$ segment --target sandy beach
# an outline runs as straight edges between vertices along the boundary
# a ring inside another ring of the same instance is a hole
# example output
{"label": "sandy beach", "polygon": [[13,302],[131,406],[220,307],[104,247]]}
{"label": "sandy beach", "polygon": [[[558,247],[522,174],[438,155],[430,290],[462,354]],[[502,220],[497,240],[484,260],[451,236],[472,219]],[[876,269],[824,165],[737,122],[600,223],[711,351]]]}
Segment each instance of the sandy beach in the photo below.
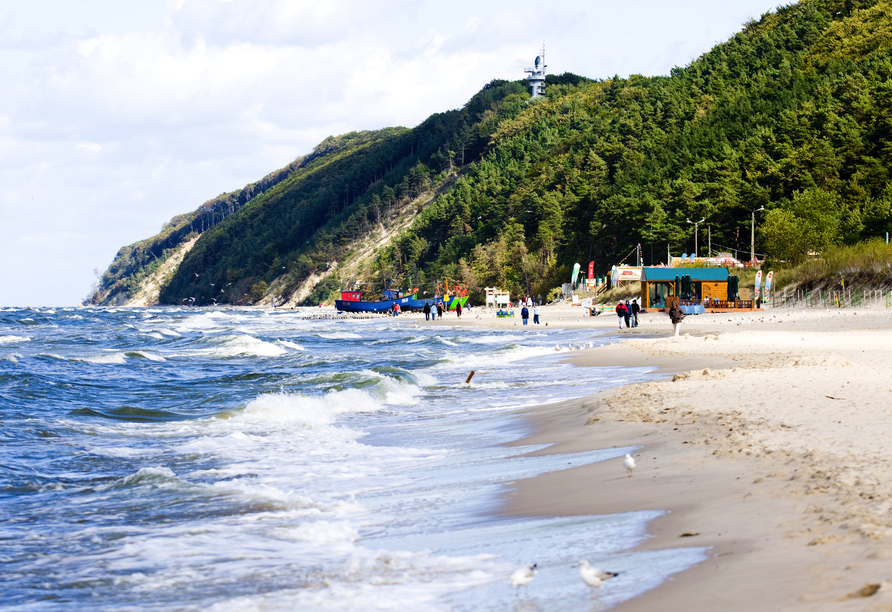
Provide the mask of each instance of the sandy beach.
{"label": "sandy beach", "polygon": [[[615,608],[624,611],[681,610],[727,610],[892,611],[892,457],[887,450],[892,431],[892,312],[881,305],[858,309],[805,309],[767,308],[762,312],[687,316],[676,338],[666,313],[644,313],[639,328],[618,330],[618,318],[609,313],[588,318],[580,307],[565,304],[542,307],[541,324],[527,329],[572,328],[593,330],[591,340],[580,346],[555,346],[555,350],[579,367],[627,366],[656,368],[657,380],[619,387],[591,396],[523,410],[537,432],[516,444],[553,444],[544,453],[562,453],[623,446],[640,446],[634,455],[639,466],[628,479],[619,460],[565,470],[522,481],[508,494],[503,512],[514,515],[569,516],[663,509],[667,514],[650,524],[650,538],[639,548],[706,547],[709,560],[675,576],[657,588]],[[501,328],[523,327],[520,317],[498,319],[493,312],[475,308],[458,319],[454,313],[430,323],[420,313],[401,316],[406,325],[462,325]],[[602,347],[606,333],[624,340]],[[609,570],[610,559],[591,559],[592,563]]]}
{"label": "sandy beach", "polygon": [[[653,366],[664,375],[656,381],[616,388],[596,395],[526,410],[538,433],[517,444],[555,444],[544,452],[557,453],[629,445],[640,446],[633,478],[627,478],[619,460],[561,471],[520,482],[507,499],[505,513],[559,516],[661,509],[668,513],[653,523],[645,548],[708,546],[710,559],[617,609],[624,610],[892,610],[892,512],[892,461],[886,449],[892,436],[892,314],[883,308],[827,311],[776,308],[757,313],[687,317],[677,339],[665,313],[645,314],[637,329],[616,331],[629,338],[617,344],[580,350],[556,346],[578,366]],[[577,307],[543,307],[543,324],[591,328],[602,332],[618,325],[615,316],[579,317]],[[480,315],[462,317],[463,324],[510,326],[521,322]],[[589,559],[606,566],[610,559]]]}

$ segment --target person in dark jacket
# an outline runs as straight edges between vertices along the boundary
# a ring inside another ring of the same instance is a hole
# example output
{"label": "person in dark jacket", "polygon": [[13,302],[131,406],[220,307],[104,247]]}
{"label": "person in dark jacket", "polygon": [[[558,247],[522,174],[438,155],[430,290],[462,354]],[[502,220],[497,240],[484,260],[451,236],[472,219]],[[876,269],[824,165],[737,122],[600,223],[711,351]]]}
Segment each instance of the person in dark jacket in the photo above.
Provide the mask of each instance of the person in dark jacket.
{"label": "person in dark jacket", "polygon": [[437,310],[437,314],[442,320],[443,314],[443,309],[442,302],[438,302],[436,310]]}
{"label": "person in dark jacket", "polygon": [[462,313],[462,307],[461,302],[457,302],[455,311],[456,309],[457,318],[460,318]]}
{"label": "person in dark jacket", "polygon": [[637,304],[637,299],[633,299],[631,305],[632,323],[632,327],[638,327],[638,315],[640,311],[640,307],[638,303]]}
{"label": "person in dark jacket", "polygon": [[624,303],[620,301],[616,308],[616,313],[619,319],[619,328],[622,329],[625,316],[626,309]]}
{"label": "person in dark jacket", "polygon": [[426,320],[430,320],[431,308],[431,307],[429,302],[425,302],[425,304],[423,308],[423,311],[425,315]]}
{"label": "person in dark jacket", "polygon": [[674,327],[674,335],[679,336],[680,326],[685,315],[684,314],[677,300],[676,300],[669,309],[669,313],[670,319]]}
{"label": "person in dark jacket", "polygon": [[528,307],[525,304],[521,310],[522,323],[524,326],[528,325],[529,313]]}
{"label": "person in dark jacket", "polygon": [[630,328],[630,321],[632,313],[631,306],[629,300],[625,300],[625,311],[623,316],[626,328]]}

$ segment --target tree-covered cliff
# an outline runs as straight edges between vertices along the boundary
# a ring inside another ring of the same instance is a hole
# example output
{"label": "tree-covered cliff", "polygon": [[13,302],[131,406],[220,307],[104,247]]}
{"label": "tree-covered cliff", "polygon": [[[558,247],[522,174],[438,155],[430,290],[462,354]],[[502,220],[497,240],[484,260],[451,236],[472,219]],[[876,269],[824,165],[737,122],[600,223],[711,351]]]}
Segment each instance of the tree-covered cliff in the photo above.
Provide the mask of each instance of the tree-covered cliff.
{"label": "tree-covered cliff", "polygon": [[[892,0],[802,0],[745,25],[740,33],[667,76],[591,81],[570,75],[549,79],[546,98],[531,102],[523,82],[491,82],[461,109],[434,115],[414,129],[383,130],[297,163],[273,185],[235,207],[204,232],[160,293],[162,302],[250,303],[263,295],[285,301],[307,279],[349,257],[376,231],[409,212],[413,220],[359,269],[329,277],[324,290],[353,281],[373,287],[388,279],[427,288],[447,276],[477,287],[493,284],[521,292],[543,293],[563,280],[572,263],[594,260],[600,272],[617,263],[640,243],[647,264],[694,250],[693,221],[700,221],[701,253],[708,230],[714,250],[749,252],[751,214],[757,208],[757,251],[791,264],[831,244],[851,243],[892,230],[892,186],[890,180],[892,113]],[[185,216],[175,231],[196,230],[195,219]],[[105,273],[126,284],[127,275]],[[117,258],[113,270],[127,269]]]}

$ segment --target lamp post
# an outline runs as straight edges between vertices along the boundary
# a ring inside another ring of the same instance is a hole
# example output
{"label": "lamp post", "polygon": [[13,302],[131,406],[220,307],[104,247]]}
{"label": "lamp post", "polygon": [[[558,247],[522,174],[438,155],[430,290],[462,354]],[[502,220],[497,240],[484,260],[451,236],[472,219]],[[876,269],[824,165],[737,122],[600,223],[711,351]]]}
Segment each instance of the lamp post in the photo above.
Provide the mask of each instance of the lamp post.
{"label": "lamp post", "polygon": [[755,212],[764,210],[764,206],[760,207],[751,211],[752,218],[751,229],[751,257],[750,261],[751,263],[755,260],[754,239],[755,216]]}
{"label": "lamp post", "polygon": [[690,219],[686,219],[687,223],[695,225],[695,245],[694,254],[696,255],[698,251],[698,228],[699,224],[705,221],[705,218],[701,218],[701,220],[693,223]]}

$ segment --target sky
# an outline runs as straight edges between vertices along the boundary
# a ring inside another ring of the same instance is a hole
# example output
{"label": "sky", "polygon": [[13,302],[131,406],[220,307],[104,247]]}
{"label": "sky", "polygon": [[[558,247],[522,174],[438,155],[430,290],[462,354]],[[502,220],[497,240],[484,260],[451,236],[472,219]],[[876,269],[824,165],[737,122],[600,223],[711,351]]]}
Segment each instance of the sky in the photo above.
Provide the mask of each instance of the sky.
{"label": "sky", "polygon": [[295,160],[329,135],[390,126],[415,126],[433,113],[461,107],[490,79],[522,79],[545,41],[549,73],[571,72],[591,78],[668,74],[673,66],[684,66],[778,4],[768,0],[550,0],[546,2],[467,0],[131,0],[33,0],[0,3],[0,306],[71,306],[79,304],[121,247],[156,234],[168,220],[220,194],[238,189]]}

